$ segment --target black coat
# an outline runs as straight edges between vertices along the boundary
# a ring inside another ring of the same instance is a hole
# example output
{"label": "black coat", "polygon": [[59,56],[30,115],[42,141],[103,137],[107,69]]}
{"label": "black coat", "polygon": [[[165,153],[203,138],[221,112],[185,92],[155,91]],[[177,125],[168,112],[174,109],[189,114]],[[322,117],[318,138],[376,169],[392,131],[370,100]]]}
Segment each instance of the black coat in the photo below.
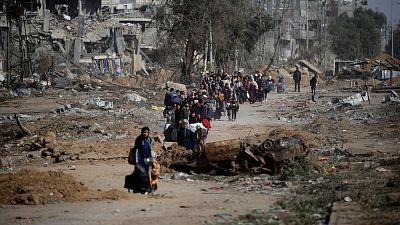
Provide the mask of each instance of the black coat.
{"label": "black coat", "polygon": [[312,77],[314,78],[311,78],[310,82],[310,86],[312,87],[316,87],[317,83],[317,81],[316,77]]}
{"label": "black coat", "polygon": [[294,71],[293,75],[293,79],[296,81],[301,81],[301,72],[299,70],[295,70],[297,71]]}

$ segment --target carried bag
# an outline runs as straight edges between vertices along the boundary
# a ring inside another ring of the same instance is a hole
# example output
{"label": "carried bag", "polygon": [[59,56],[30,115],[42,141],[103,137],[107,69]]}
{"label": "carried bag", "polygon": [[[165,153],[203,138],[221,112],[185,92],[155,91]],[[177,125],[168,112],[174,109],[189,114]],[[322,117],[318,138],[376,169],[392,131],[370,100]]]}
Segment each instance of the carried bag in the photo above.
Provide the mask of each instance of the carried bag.
{"label": "carried bag", "polygon": [[136,163],[136,150],[138,149],[132,148],[131,147],[128,158],[128,163],[131,165],[135,165]]}
{"label": "carried bag", "polygon": [[125,176],[125,179],[124,188],[128,189],[129,194],[132,190],[132,192],[137,192],[138,188],[138,177],[136,173],[132,173],[132,174]]}

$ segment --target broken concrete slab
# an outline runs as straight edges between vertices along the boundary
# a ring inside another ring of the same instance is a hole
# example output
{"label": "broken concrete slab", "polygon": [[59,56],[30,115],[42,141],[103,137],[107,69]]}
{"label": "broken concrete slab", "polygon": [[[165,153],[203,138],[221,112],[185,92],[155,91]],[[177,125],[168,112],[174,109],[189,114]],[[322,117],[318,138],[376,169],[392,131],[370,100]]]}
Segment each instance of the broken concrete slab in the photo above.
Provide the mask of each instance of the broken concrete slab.
{"label": "broken concrete slab", "polygon": [[356,106],[361,104],[362,102],[367,101],[368,101],[368,93],[366,92],[362,92],[364,93],[358,93],[356,94],[343,99],[339,100],[339,104],[340,103],[344,105],[347,105]]}
{"label": "broken concrete slab", "polygon": [[96,98],[92,98],[87,101],[86,104],[91,105],[98,106],[99,108],[107,110],[115,108],[114,107],[114,106],[113,102],[109,101],[102,100],[98,97],[94,97]]}
{"label": "broken concrete slab", "polygon": [[400,103],[400,98],[396,91],[392,90],[391,91],[390,95],[385,96],[384,100],[383,98],[383,103],[392,102],[396,102]]}
{"label": "broken concrete slab", "polygon": [[1,167],[5,167],[9,166],[9,163],[7,158],[6,157],[2,157],[1,159],[0,157],[0,165]]}
{"label": "broken concrete slab", "polygon": [[124,98],[124,100],[134,102],[146,102],[147,100],[147,99],[143,97],[138,94],[134,93],[129,93],[131,94],[127,94]]}
{"label": "broken concrete slab", "polygon": [[40,158],[42,157],[42,151],[32,151],[28,153],[28,157],[31,158],[37,158],[35,159]]}
{"label": "broken concrete slab", "polygon": [[178,83],[173,82],[171,81],[167,81],[166,83],[166,87],[167,89],[174,88],[174,90],[184,91],[185,92],[187,91],[186,86],[186,85]]}

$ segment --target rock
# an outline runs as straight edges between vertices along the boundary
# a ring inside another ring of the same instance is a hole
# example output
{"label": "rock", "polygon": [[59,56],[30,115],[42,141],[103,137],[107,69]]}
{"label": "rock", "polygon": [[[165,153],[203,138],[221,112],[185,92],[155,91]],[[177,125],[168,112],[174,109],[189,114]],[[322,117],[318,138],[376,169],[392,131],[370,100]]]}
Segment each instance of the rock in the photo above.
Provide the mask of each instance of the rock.
{"label": "rock", "polygon": [[352,199],[350,197],[346,197],[345,196],[344,201],[348,202],[352,202]]}
{"label": "rock", "polygon": [[46,147],[50,149],[53,149],[53,151],[56,147],[57,142],[56,138],[56,134],[53,132],[47,132],[45,136],[44,135],[44,139],[45,147]]}
{"label": "rock", "polygon": [[116,209],[113,213],[120,213],[120,209]]}
{"label": "rock", "polygon": [[96,128],[97,129],[93,130],[94,133],[98,133],[103,135],[107,135],[108,134],[104,129]]}
{"label": "rock", "polygon": [[58,163],[65,161],[69,159],[69,156],[65,155],[59,155],[54,157],[55,159],[55,161],[53,162]]}
{"label": "rock", "polygon": [[0,158],[0,165],[1,167],[5,167],[9,165],[9,163],[7,159],[8,158],[2,157],[4,158]]}
{"label": "rock", "polygon": [[59,113],[63,113],[65,111],[64,108],[65,107],[60,107],[56,109],[56,112]]}
{"label": "rock", "polygon": [[134,102],[146,102],[147,100],[147,99],[135,93],[129,93],[131,94],[127,94],[124,98],[124,100]]}
{"label": "rock", "polygon": [[52,156],[52,152],[48,151],[46,150],[48,149],[46,149],[42,151],[42,157]]}
{"label": "rock", "polygon": [[18,162],[24,159],[24,157],[20,156],[8,156],[7,159],[9,163]]}
{"label": "rock", "polygon": [[79,155],[71,155],[70,158],[70,160],[78,160],[79,159]]}
{"label": "rock", "polygon": [[68,169],[71,170],[76,170],[77,169],[75,165],[71,165],[73,166],[68,166]]}
{"label": "rock", "polygon": [[31,146],[31,150],[38,150],[43,148],[43,145],[39,143],[33,143]]}
{"label": "rock", "polygon": [[42,151],[32,151],[28,153],[28,157],[31,158],[41,158],[42,156]]}
{"label": "rock", "polygon": [[379,172],[390,172],[391,170],[386,169],[382,167],[380,167],[376,168],[376,171]]}
{"label": "rock", "polygon": [[166,87],[167,89],[174,88],[175,91],[177,91],[177,90],[186,92],[187,91],[186,86],[186,85],[178,83],[170,82],[172,81],[167,81],[166,83]]}

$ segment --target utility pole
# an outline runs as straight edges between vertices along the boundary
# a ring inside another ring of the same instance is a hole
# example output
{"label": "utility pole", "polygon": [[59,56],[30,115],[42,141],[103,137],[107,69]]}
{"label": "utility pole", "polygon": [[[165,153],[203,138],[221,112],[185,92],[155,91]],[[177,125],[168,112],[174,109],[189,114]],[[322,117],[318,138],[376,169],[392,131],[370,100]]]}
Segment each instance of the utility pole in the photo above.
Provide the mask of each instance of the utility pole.
{"label": "utility pole", "polygon": [[394,57],[394,39],[393,24],[393,0],[391,0],[391,56]]}
{"label": "utility pole", "polygon": [[309,20],[308,16],[309,18],[308,12],[309,4],[309,0],[306,0],[306,47],[307,53],[308,55],[309,45],[309,32],[308,34],[309,28],[309,21],[307,20]]}
{"label": "utility pole", "polygon": [[210,20],[209,27],[210,47],[210,70],[213,70],[214,68],[213,53],[213,43],[212,28],[212,24]]}
{"label": "utility pole", "polygon": [[239,53],[237,47],[235,49],[235,72],[237,72],[239,70],[238,65],[238,55]]}
{"label": "utility pole", "polygon": [[7,87],[10,87],[11,83],[11,64],[10,46],[11,27],[11,20],[8,19],[8,15],[7,18],[7,28],[8,26],[7,33]]}
{"label": "utility pole", "polygon": [[205,45],[204,60],[204,72],[208,71],[207,70],[207,64],[208,58],[207,60],[208,54],[208,41],[207,39]]}

